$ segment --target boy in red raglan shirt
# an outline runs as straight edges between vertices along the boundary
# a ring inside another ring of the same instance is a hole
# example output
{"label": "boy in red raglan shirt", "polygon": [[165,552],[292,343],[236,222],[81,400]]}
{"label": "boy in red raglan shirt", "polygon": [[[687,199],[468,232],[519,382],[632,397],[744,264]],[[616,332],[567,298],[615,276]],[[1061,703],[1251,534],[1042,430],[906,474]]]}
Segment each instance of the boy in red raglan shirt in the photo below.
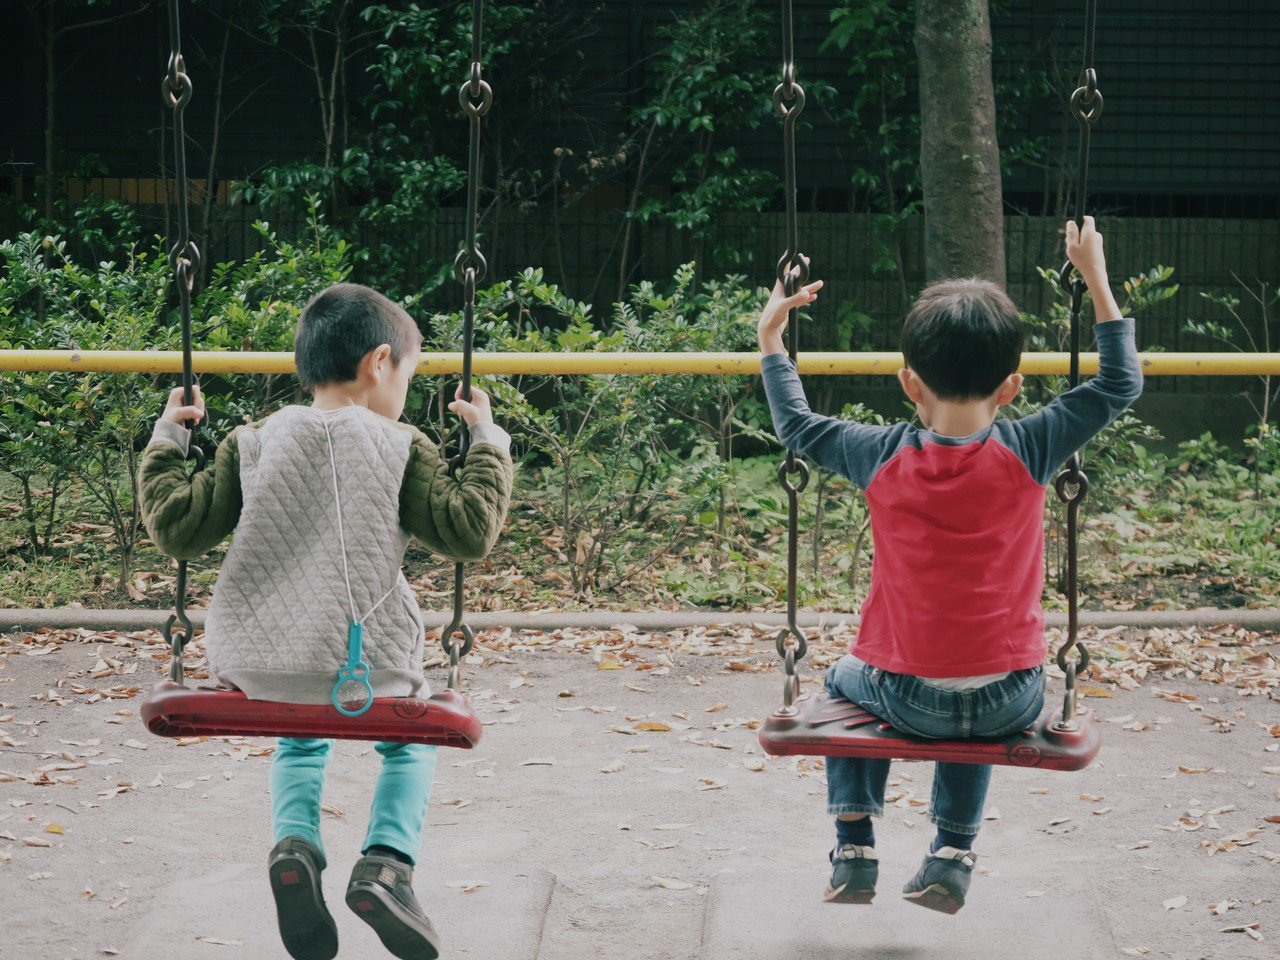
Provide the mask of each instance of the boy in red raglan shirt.
{"label": "boy in red raglan shirt", "polygon": [[[853,651],[831,667],[825,680],[829,694],[853,701],[906,733],[929,738],[1001,737],[1025,728],[1039,715],[1044,702],[1043,527],[1046,487],[1069,457],[1128,408],[1141,393],[1143,378],[1134,343],[1134,322],[1123,318],[1108,284],[1102,239],[1090,217],[1066,227],[1067,253],[1091,291],[1100,364],[1099,374],[1022,420],[997,417],[1021,389],[1020,363],[1025,331],[1016,308],[999,286],[981,279],[946,280],[925,288],[905,321],[902,336],[905,367],[898,375],[904,392],[916,406],[919,422],[880,427],[852,423],[812,413],[782,341],[789,309],[813,303],[822,282],[811,283],[789,299],[776,288],[759,321],[762,373],[776,432],[785,446],[848,478],[866,492],[875,546],[871,583]],[[919,872],[903,888],[906,899],[952,914],[964,904],[976,858],[972,848],[983,814],[991,766],[938,762],[929,812],[938,832]],[[833,757],[827,760],[828,812],[837,818],[828,902],[870,903],[879,872],[871,816],[882,816],[889,760]]]}

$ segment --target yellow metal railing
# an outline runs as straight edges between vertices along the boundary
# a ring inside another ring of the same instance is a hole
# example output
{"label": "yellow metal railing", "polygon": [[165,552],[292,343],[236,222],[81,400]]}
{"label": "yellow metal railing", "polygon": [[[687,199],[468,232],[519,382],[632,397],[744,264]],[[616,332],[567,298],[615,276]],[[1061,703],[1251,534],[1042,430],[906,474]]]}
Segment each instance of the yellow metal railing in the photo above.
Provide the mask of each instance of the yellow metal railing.
{"label": "yellow metal railing", "polygon": [[[638,353],[616,352],[574,353],[477,353],[474,357],[474,373],[503,375],[642,374],[685,374],[718,375],[759,373],[759,357],[756,353]],[[82,351],[0,350],[0,371],[42,371],[176,373],[181,371],[181,354],[176,351]],[[1141,353],[1144,372],[1150,376],[1241,376],[1280,375],[1280,353],[1211,353]],[[901,353],[803,352],[799,354],[799,372],[808,375],[893,375],[902,365]],[[194,356],[195,372],[209,374],[283,374],[295,371],[291,352],[197,352]],[[1028,375],[1066,374],[1068,365],[1068,353],[1025,353],[1020,371]],[[452,374],[461,372],[461,353],[424,354],[418,368],[419,375]],[[1081,369],[1085,375],[1097,373],[1097,353],[1082,354]]]}

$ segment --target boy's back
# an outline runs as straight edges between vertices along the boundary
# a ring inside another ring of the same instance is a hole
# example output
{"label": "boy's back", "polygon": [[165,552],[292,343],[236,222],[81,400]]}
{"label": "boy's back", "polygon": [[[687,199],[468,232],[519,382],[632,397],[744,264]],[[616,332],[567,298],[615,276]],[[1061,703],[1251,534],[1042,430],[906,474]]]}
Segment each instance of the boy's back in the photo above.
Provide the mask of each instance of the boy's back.
{"label": "boy's back", "polygon": [[871,586],[863,606],[856,650],[861,659],[886,671],[938,678],[970,677],[1026,669],[1043,661],[1043,521],[1046,486],[1069,456],[1124,410],[1141,391],[1142,377],[1134,347],[1132,319],[1101,323],[1096,327],[1101,359],[1099,375],[1055,400],[1043,410],[1020,420],[1000,419],[974,434],[955,438],[906,423],[883,427],[856,424],[811,413],[793,364],[785,354],[769,354],[761,362],[777,435],[789,447],[850,479],[866,491],[875,546]]}
{"label": "boy's back", "polygon": [[[237,431],[243,509],[209,609],[207,630],[210,671],[257,699],[328,703],[335,666],[346,657],[347,590],[341,563],[343,542],[355,609],[364,612],[393,590],[364,623],[371,683],[380,695],[416,695],[422,688],[422,671],[404,669],[422,661],[423,625],[417,601],[399,568],[410,537],[400,523],[400,490],[410,452],[411,430],[356,405],[331,411],[291,405],[268,417],[260,426]],[[336,471],[344,536],[338,536],[338,508],[332,491]],[[330,459],[326,424],[332,437],[333,463]]]}

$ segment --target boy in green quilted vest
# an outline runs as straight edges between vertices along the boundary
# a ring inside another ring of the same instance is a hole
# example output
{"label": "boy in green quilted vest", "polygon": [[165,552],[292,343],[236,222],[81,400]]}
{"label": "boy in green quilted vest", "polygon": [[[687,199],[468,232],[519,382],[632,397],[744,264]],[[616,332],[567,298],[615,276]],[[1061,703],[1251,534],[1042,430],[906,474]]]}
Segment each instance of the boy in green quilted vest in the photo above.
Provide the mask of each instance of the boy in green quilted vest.
{"label": "boy in green quilted vest", "polygon": [[[173,391],[145,453],[141,469],[142,510],[147,527],[158,548],[179,560],[200,556],[235,531],[208,610],[204,640],[211,676],[255,699],[308,704],[331,703],[353,623],[363,624],[363,659],[369,666],[367,696],[401,697],[423,695],[424,626],[415,595],[400,570],[411,536],[454,560],[476,560],[488,554],[504,524],[513,478],[509,436],[493,422],[487,395],[473,386],[470,402],[456,398],[449,407],[467,423],[472,442],[465,464],[452,475],[440,449],[417,428],[399,422],[422,345],[417,325],[402,308],[367,287],[340,283],[321,292],[303,310],[294,342],[298,377],[314,403],[288,406],[258,422],[237,428],[222,442],[210,467],[189,476],[185,460],[190,435],[182,424],[204,417],[203,399],[184,407],[181,390]],[[412,871],[419,850],[436,759],[432,746],[379,743],[382,768],[375,789],[369,827],[346,900],[397,957],[435,959],[439,949],[435,931],[413,895]],[[283,738],[275,754],[270,779],[276,844],[269,857],[269,875],[284,945],[296,960],[329,960],[337,954],[337,929],[322,899],[320,875],[326,864],[319,829],[324,771],[332,750],[331,740]]]}

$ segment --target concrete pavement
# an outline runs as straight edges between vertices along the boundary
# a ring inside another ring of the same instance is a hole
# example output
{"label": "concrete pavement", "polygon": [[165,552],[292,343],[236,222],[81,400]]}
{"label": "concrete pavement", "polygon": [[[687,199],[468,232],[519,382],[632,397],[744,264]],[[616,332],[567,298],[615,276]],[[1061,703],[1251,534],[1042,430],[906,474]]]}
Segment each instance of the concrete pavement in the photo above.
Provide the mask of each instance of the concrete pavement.
{"label": "concrete pavement", "polygon": [[[805,960],[1144,956],[1174,960],[1272,958],[1280,935],[1280,831],[1280,758],[1268,726],[1280,722],[1276,703],[1205,683],[1149,680],[1146,687],[1092,702],[1108,721],[1100,761],[1079,775],[1008,769],[996,772],[970,905],[952,919],[901,902],[896,891],[915,868],[932,834],[923,814],[932,771],[927,764],[898,764],[891,780],[889,814],[880,826],[881,894],[872,908],[819,903],[831,833],[820,763],[762,756],[751,724],[775,705],[777,673],[729,670],[725,658],[673,655],[670,668],[603,670],[581,653],[519,652],[466,673],[474,704],[489,725],[477,751],[442,754],[416,890],[446,940],[446,957],[503,960]],[[102,656],[126,656],[99,643],[69,643],[37,657],[11,642],[0,651],[0,855],[0,958],[39,960],[116,956],[141,960],[275,960],[286,956],[276,937],[264,866],[269,847],[266,741],[207,741],[185,746],[149,737],[135,718],[136,702],[78,693],[121,681],[91,679]],[[342,743],[330,771],[324,827],[330,862],[325,888],[341,929],[343,959],[384,957],[376,939],[343,906],[340,893],[360,842],[377,759],[367,745]],[[159,673],[160,664],[140,654],[128,682],[143,685]],[[1158,687],[1196,698],[1175,703],[1152,695]],[[1224,930],[1257,923],[1263,940]]]}

